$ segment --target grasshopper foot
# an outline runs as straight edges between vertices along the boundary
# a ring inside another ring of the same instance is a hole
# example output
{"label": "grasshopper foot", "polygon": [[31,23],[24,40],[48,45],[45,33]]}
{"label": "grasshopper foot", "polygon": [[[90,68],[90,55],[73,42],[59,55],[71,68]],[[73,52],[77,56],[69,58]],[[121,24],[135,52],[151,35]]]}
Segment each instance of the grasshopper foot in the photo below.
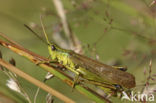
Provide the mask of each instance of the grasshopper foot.
{"label": "grasshopper foot", "polygon": [[74,79],[74,82],[72,86],[72,92],[76,84],[78,84],[79,75],[78,73]]}

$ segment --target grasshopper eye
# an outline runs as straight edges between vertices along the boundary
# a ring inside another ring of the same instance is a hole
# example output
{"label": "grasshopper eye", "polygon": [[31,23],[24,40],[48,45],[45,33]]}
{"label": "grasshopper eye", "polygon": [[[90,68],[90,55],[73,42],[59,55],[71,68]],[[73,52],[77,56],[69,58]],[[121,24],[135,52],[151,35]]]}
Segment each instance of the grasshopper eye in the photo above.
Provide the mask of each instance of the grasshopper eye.
{"label": "grasshopper eye", "polygon": [[56,50],[55,46],[53,45],[52,44],[51,49],[52,51]]}

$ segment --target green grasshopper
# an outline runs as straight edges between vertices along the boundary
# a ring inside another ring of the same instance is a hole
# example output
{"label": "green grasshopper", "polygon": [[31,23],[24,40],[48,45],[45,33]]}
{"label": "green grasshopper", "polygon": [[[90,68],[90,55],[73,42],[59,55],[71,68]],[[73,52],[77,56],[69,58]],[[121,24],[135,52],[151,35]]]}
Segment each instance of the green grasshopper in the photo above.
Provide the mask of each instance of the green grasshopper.
{"label": "green grasshopper", "polygon": [[49,53],[51,57],[52,61],[54,61],[58,62],[72,72],[76,74],[75,78],[74,79],[74,84],[78,82],[80,77],[92,84],[94,84],[104,89],[106,88],[113,89],[113,90],[120,89],[123,87],[128,89],[131,88],[135,87],[135,78],[132,74],[125,72],[125,68],[121,67],[110,66],[97,61],[83,55],[78,54],[71,50],[68,50],[60,48],[60,47],[53,43],[50,43],[50,42],[46,33],[43,24],[41,19],[41,21],[42,28],[46,39],[48,46]]}

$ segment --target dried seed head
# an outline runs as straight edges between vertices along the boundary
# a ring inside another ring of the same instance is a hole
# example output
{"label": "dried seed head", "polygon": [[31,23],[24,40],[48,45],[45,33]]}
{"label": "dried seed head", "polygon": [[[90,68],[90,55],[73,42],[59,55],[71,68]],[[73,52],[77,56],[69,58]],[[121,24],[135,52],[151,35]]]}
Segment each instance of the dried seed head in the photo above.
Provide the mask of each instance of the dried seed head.
{"label": "dried seed head", "polygon": [[48,93],[46,97],[46,103],[53,103],[54,101],[53,96],[52,95]]}
{"label": "dried seed head", "polygon": [[149,64],[150,70],[152,67],[152,61],[151,59]]}
{"label": "dried seed head", "polygon": [[12,57],[9,61],[9,63],[15,66],[16,66],[16,63],[14,59]]}
{"label": "dried seed head", "polygon": [[6,84],[10,89],[19,93],[22,93],[18,85],[13,79],[9,79],[9,81],[8,79]]}
{"label": "dried seed head", "polygon": [[153,0],[149,6],[150,7],[156,4],[156,0]]}

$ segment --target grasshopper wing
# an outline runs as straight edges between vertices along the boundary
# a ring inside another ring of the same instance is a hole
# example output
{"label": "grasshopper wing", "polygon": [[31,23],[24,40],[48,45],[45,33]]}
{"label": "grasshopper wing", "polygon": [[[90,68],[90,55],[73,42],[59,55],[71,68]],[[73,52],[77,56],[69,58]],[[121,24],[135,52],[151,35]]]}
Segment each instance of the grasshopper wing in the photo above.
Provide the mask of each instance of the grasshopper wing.
{"label": "grasshopper wing", "polygon": [[81,67],[86,69],[86,70],[95,74],[100,77],[106,81],[110,82],[111,83],[118,84],[122,86],[127,88],[131,88],[135,87],[135,78],[132,74],[116,69],[113,68],[113,67],[102,63],[87,57],[73,52],[71,52],[70,55],[70,57],[74,63]]}

